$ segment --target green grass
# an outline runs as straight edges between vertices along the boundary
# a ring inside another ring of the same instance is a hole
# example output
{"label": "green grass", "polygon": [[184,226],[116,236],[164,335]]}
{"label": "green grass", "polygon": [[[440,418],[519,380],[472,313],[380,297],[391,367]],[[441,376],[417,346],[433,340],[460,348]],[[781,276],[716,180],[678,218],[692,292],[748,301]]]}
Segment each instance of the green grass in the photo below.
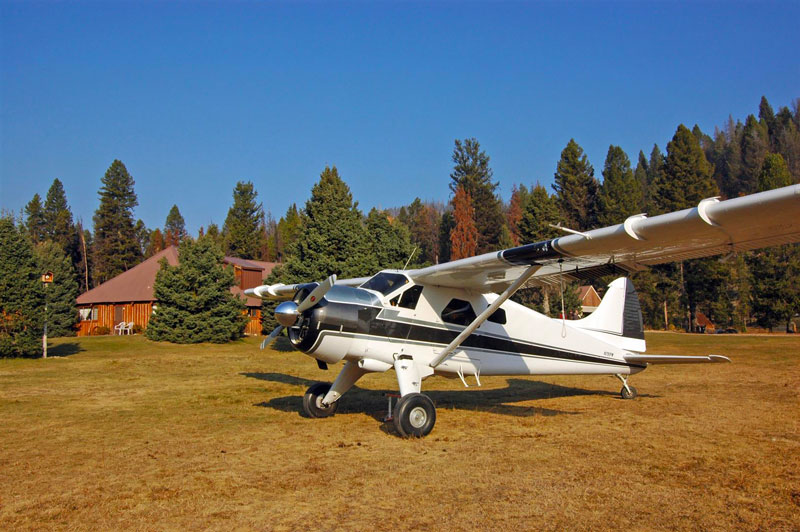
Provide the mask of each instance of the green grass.
{"label": "green grass", "polygon": [[647,351],[659,354],[721,354],[731,356],[733,364],[653,367],[631,379],[642,395],[635,401],[620,400],[618,380],[608,377],[543,377],[483,378],[483,387],[464,389],[459,380],[429,378],[422,388],[437,404],[437,428],[424,440],[402,440],[381,420],[387,408],[383,393],[398,388],[393,372],[366,376],[343,399],[336,417],[309,420],[300,414],[303,391],[315,380],[333,380],[339,367],[320,372],[312,359],[295,352],[259,350],[257,338],[225,345],[181,346],[148,342],[142,336],[56,339],[50,347],[51,359],[0,360],[0,529],[264,529],[271,530],[456,529],[627,529],[796,530],[800,527],[800,395],[800,336],[710,336],[649,333]]}

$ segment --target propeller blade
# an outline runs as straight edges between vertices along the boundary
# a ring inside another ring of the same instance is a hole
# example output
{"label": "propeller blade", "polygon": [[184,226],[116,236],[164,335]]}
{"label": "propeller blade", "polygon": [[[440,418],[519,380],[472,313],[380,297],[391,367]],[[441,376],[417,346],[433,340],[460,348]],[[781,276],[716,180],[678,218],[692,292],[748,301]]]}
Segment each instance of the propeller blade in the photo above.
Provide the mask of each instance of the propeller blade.
{"label": "propeller blade", "polygon": [[297,313],[300,314],[312,307],[320,300],[335,283],[336,279],[336,275],[334,274],[318,285],[297,307]]}
{"label": "propeller blade", "polygon": [[260,345],[260,349],[264,350],[263,349],[268,346],[280,335],[284,328],[281,324],[275,329],[264,339]]}

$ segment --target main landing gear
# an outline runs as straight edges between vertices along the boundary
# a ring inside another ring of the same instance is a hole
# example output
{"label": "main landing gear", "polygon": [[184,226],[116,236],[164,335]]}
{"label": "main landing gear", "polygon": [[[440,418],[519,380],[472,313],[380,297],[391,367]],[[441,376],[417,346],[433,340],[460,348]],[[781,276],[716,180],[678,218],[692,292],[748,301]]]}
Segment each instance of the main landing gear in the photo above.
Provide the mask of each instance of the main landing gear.
{"label": "main landing gear", "polygon": [[338,402],[334,402],[328,405],[323,404],[323,400],[325,396],[329,391],[331,387],[331,383],[318,382],[309,387],[303,398],[303,407],[306,414],[312,418],[323,418],[331,416],[336,412],[338,406]]}
{"label": "main landing gear", "polygon": [[638,395],[636,388],[632,386],[627,383],[627,377],[620,374],[616,374],[616,377],[620,379],[623,384],[620,394],[622,398],[627,400],[636,398]]}
{"label": "main landing gear", "polygon": [[432,430],[435,424],[436,416],[435,406],[429,397],[421,393],[411,393],[400,398],[397,404],[392,419],[395,428],[402,437],[413,437],[420,438],[429,434]]}

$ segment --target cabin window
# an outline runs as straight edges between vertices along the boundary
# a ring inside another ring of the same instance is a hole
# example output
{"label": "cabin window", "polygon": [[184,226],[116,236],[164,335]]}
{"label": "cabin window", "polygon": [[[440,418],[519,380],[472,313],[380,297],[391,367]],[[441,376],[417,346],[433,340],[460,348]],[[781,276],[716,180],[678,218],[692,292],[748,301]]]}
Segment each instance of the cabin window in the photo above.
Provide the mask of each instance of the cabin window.
{"label": "cabin window", "polygon": [[471,305],[468,301],[457,299],[452,299],[444,309],[441,314],[441,317],[444,322],[459,325],[468,325],[477,317]]}
{"label": "cabin window", "polygon": [[488,321],[502,325],[505,325],[507,322],[505,310],[499,307],[488,319]]}
{"label": "cabin window", "polygon": [[361,285],[361,288],[374,290],[384,295],[387,295],[409,282],[408,278],[404,275],[391,273],[382,272],[377,274]]}
{"label": "cabin window", "polygon": [[410,309],[415,309],[419,300],[423,287],[419,285],[416,285],[397,296],[390,301],[390,305]]}

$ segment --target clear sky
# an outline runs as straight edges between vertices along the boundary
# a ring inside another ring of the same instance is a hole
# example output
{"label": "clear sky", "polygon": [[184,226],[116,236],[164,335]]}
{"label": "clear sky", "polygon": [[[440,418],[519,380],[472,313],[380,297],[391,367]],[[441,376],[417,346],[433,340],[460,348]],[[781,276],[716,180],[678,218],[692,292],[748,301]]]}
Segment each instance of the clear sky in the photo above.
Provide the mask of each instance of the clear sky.
{"label": "clear sky", "polygon": [[0,208],[17,212],[38,192],[43,198],[54,178],[62,179],[74,215],[90,225],[102,176],[115,157],[123,161],[135,180],[139,203],[135,215],[152,228],[162,226],[173,202],[178,205],[191,232],[211,222],[223,224],[236,180],[252,180],[266,209],[278,219],[293,201],[303,206],[324,165],[336,165],[362,209],[404,205],[416,198],[447,201],[454,138],[476,137],[488,154],[504,200],[515,183],[550,183],[561,151],[571,137],[585,149],[599,177],[609,144],[621,145],[635,164],[639,149],[648,154],[656,142],[663,150],[680,122],[711,133],[730,116],[744,120],[764,94],[776,110],[800,96],[800,2],[285,2],[0,2]]}

